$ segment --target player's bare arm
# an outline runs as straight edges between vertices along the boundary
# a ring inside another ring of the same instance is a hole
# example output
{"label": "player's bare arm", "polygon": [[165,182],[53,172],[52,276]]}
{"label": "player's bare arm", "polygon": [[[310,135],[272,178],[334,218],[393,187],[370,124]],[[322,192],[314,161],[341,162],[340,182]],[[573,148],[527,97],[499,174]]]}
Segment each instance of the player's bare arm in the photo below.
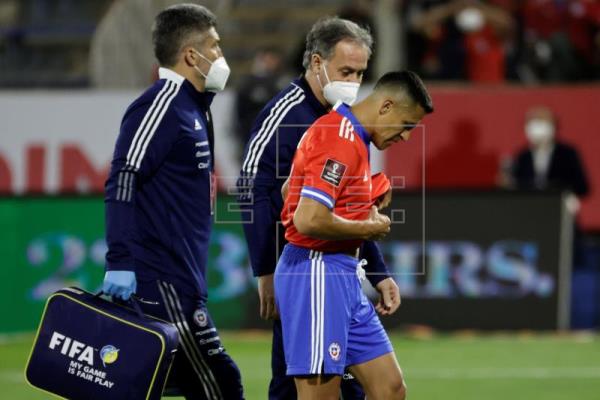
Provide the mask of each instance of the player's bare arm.
{"label": "player's bare arm", "polygon": [[283,184],[281,190],[282,197],[284,200],[287,196],[289,191],[289,184],[290,178],[289,176]]}
{"label": "player's bare arm", "polygon": [[301,197],[296,211],[293,218],[294,225],[301,234],[311,237],[326,240],[358,239],[369,240],[379,240],[386,236],[390,230],[391,221],[387,216],[379,213],[377,207],[373,206],[366,220],[350,220],[336,215],[323,204],[307,197]]}

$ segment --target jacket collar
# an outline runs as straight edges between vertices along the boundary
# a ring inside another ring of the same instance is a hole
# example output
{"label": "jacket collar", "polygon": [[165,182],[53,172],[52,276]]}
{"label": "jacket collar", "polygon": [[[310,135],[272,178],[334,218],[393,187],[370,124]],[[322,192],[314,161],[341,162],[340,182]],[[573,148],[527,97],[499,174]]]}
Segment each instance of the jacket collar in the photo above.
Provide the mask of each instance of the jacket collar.
{"label": "jacket collar", "polygon": [[207,91],[203,92],[197,91],[193,84],[184,77],[176,72],[168,68],[160,67],[158,73],[159,71],[159,79],[163,79],[172,81],[181,86],[192,98],[198,102],[200,106],[207,108],[210,107],[216,93]]}
{"label": "jacket collar", "polygon": [[292,84],[299,87],[305,92],[306,100],[313,110],[320,116],[327,114],[329,110],[324,106],[321,103],[316,97],[311,88],[309,84],[303,75],[292,81]]}

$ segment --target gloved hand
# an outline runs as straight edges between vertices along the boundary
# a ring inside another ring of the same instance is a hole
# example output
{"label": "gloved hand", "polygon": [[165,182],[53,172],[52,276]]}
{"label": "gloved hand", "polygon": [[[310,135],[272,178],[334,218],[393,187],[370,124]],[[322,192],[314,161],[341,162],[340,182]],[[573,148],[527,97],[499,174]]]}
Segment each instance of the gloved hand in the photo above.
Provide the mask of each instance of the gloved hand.
{"label": "gloved hand", "polygon": [[125,300],[128,300],[132,294],[136,292],[137,284],[135,274],[133,271],[116,271],[107,271],[105,275],[102,290],[105,294]]}

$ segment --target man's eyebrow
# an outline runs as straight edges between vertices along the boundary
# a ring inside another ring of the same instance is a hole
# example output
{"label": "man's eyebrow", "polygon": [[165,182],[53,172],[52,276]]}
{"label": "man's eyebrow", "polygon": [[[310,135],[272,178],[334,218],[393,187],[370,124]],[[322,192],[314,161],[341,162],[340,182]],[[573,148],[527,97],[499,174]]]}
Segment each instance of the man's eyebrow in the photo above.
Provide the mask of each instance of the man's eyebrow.
{"label": "man's eyebrow", "polygon": [[345,65],[338,68],[339,71],[346,70],[350,72],[362,72],[366,71],[366,68],[362,68],[358,69],[350,66]]}

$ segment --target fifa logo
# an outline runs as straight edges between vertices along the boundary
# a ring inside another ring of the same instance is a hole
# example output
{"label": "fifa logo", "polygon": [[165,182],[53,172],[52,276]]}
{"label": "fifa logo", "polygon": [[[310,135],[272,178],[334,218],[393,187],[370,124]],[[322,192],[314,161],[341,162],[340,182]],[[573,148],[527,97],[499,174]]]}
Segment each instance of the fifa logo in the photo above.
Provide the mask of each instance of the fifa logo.
{"label": "fifa logo", "polygon": [[55,331],[52,336],[48,347],[54,351],[60,345],[60,353],[80,362],[85,362],[90,365],[93,365],[93,348],[59,333]]}
{"label": "fifa logo", "polygon": [[118,355],[119,349],[112,345],[105,345],[100,351],[100,356],[103,363],[103,366],[106,367],[106,364],[111,364],[115,362],[118,358]]}
{"label": "fifa logo", "polygon": [[[53,333],[48,346],[51,350],[58,350],[62,354],[67,356],[80,362],[84,362],[91,366],[94,366],[94,348],[90,346],[55,331]],[[119,349],[112,345],[105,345],[100,351],[100,357],[104,366],[116,362],[118,358]]]}

